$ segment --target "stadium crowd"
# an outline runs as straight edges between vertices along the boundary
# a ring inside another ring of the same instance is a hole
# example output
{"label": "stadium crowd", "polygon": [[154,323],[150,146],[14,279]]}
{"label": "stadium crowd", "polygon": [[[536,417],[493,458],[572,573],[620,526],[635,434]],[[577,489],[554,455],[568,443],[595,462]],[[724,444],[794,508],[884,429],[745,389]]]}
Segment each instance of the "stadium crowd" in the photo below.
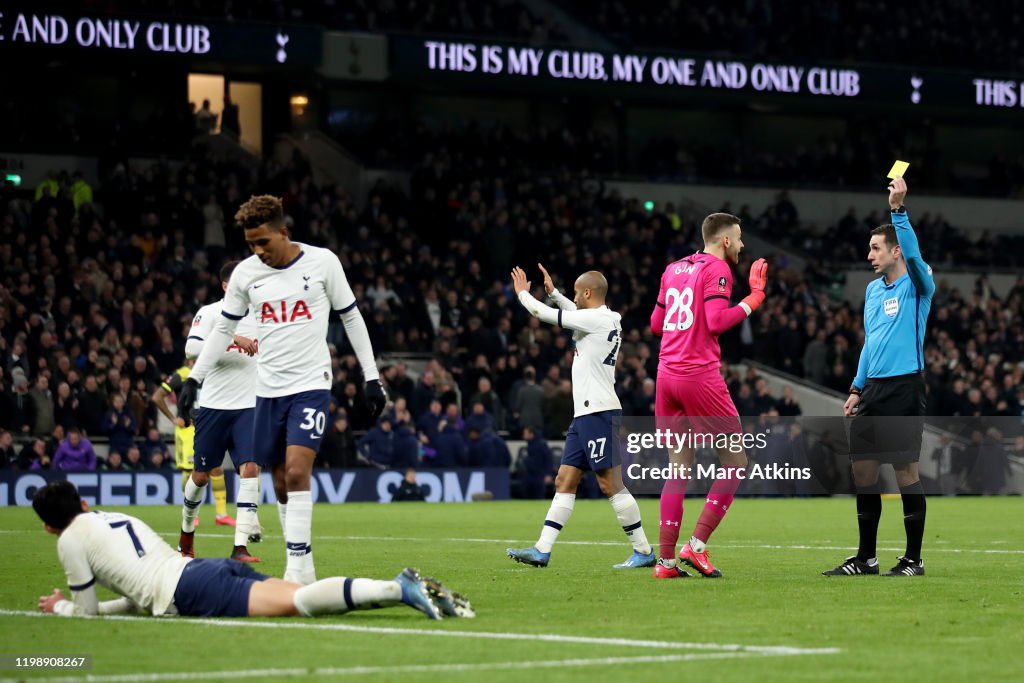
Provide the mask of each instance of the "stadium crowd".
{"label": "stadium crowd", "polygon": [[[770,60],[811,59],[837,62],[852,61],[927,65],[931,67],[982,68],[1020,71],[1024,63],[1014,32],[1024,18],[1024,3],[1014,0],[987,5],[981,13],[973,6],[959,0],[913,1],[894,8],[881,1],[803,3],[792,0],[732,0],[710,4],[685,3],[678,0],[657,0],[636,4],[608,0],[592,3],[581,0],[556,0],[577,18],[624,46],[710,52],[728,51],[728,55]],[[970,45],[995,43],[992,50],[976,51]]]}
{"label": "stadium crowd", "polygon": [[[653,0],[639,5],[610,0],[593,3],[580,0],[553,0],[552,6],[515,0],[458,1],[446,0],[357,0],[353,2],[302,0],[252,0],[247,2],[184,0],[94,0],[85,3],[51,2],[52,9],[134,12],[159,15],[182,15],[240,21],[263,21],[319,24],[334,30],[450,34],[527,39],[543,42],[564,40],[564,29],[551,17],[556,6],[582,25],[623,46],[714,53],[727,49],[729,54],[758,59],[898,62],[923,65],[1020,71],[1024,63],[1016,33],[1024,16],[1024,4],[1017,0],[992,3],[980,11],[962,0],[918,0],[893,9],[879,0],[852,3],[832,2],[810,5],[792,0],[732,0],[704,5],[668,0]],[[974,50],[974,45],[986,45],[986,50]]]}
{"label": "stadium crowd", "polygon": [[[30,198],[5,200],[0,225],[0,428],[36,440],[0,464],[42,468],[69,462],[91,465],[89,437],[106,436],[117,455],[99,466],[115,468],[170,468],[149,397],[155,385],[182,363],[184,342],[194,311],[221,295],[216,271],[223,260],[246,255],[241,233],[231,226],[235,209],[253,192],[282,195],[295,240],[332,248],[340,254],[379,355],[416,353],[432,359],[415,381],[403,362],[390,362],[383,372],[396,403],[383,421],[369,425],[360,396],[363,383],[340,324],[328,332],[335,353],[334,426],[320,459],[327,466],[375,465],[385,467],[509,464],[501,435],[519,436],[528,425],[541,438],[560,438],[572,415],[570,337],[544,328],[514,301],[507,275],[514,263],[527,267],[541,296],[537,261],[543,261],[566,293],[579,272],[601,269],[610,281],[609,301],[623,317],[624,339],[616,372],[625,415],[653,415],[658,343],[649,332],[649,318],[663,265],[699,248],[699,219],[670,205],[646,211],[635,198],[623,198],[586,172],[533,173],[519,159],[471,159],[442,148],[428,152],[413,174],[409,195],[381,180],[363,201],[339,186],[316,187],[304,158],[250,168],[197,155],[178,167],[163,163],[140,168],[114,164],[94,191],[81,176],[53,173]],[[1001,300],[981,280],[976,292],[950,291],[940,281],[926,343],[932,415],[1021,415],[1024,408],[1022,303],[1024,280]],[[858,309],[827,294],[827,263],[817,262],[802,271],[783,267],[779,256],[771,276],[768,301],[756,315],[721,339],[726,362],[748,357],[838,391],[845,391],[854,373],[863,327]],[[741,415],[800,413],[791,396],[773,397],[755,373],[730,382]],[[774,238],[777,223],[799,225],[798,209],[782,195],[760,218],[744,216],[744,223]],[[870,216],[838,229],[863,242],[879,216]],[[922,246],[928,259],[934,252],[922,206]],[[734,297],[744,296],[745,277],[735,278]],[[737,270],[746,274],[750,258],[745,255]]]}

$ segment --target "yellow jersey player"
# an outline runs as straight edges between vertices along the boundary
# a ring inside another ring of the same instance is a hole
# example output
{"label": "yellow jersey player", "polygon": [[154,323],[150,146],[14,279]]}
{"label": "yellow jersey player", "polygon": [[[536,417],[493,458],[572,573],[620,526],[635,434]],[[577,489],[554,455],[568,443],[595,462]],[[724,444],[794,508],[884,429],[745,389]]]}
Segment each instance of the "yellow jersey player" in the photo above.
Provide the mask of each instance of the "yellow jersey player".
{"label": "yellow jersey player", "polygon": [[[173,394],[177,397],[194,364],[194,360],[187,360],[183,366],[174,371],[154,392],[151,399],[160,411],[164,415],[175,425],[175,455],[176,467],[180,471],[183,490],[194,469],[194,447],[195,425],[189,421],[188,426],[183,418],[173,413],[167,403],[167,397]],[[212,469],[210,475],[214,499],[217,525],[236,526],[235,520],[227,514],[226,486],[222,467]]]}

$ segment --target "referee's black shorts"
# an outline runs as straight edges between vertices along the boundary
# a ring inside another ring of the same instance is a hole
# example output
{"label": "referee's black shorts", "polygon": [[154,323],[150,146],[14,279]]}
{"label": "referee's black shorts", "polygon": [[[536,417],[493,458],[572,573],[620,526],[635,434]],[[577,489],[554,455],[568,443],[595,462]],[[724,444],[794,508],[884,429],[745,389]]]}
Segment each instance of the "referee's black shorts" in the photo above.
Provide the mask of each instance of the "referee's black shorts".
{"label": "referee's black shorts", "polygon": [[923,372],[891,377],[869,379],[862,393],[856,416],[852,421],[850,433],[850,454],[853,461],[872,460],[899,465],[914,463],[920,460],[926,402],[925,383]]}

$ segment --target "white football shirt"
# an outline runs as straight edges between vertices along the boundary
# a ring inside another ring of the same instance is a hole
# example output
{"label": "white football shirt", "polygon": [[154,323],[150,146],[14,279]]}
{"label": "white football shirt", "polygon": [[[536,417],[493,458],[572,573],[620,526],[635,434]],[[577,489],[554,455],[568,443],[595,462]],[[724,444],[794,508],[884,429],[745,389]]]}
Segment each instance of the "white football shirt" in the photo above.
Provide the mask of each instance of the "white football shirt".
{"label": "white football shirt", "polygon": [[528,292],[521,292],[519,299],[531,314],[545,322],[572,330],[575,348],[572,372],[574,415],[578,416],[610,410],[621,410],[621,404],[614,390],[615,378],[614,371],[621,339],[621,315],[612,311],[605,305],[595,308],[577,310],[573,302],[560,294],[553,296],[561,309],[554,309],[539,302]]}
{"label": "white football shirt", "polygon": [[58,556],[66,573],[75,615],[96,614],[98,606],[95,587],[97,583],[128,599],[141,609],[155,616],[164,615],[171,603],[183,570],[191,559],[183,557],[171,547],[143,521],[128,515],[96,511],[77,515],[59,537],[57,545]]}
{"label": "white football shirt", "polygon": [[295,242],[302,251],[290,264],[277,268],[266,265],[255,254],[244,260],[233,271],[222,306],[222,315],[238,320],[248,311],[254,317],[260,346],[257,365],[256,396],[279,397],[314,390],[329,390],[332,385],[331,360],[326,338],[329,318],[335,311],[343,312],[355,306],[356,301],[338,257],[329,250]]}
{"label": "white football shirt", "polygon": [[[233,343],[226,347],[227,353],[221,357],[206,377],[200,391],[197,407],[227,410],[254,408],[256,401],[255,387],[257,359],[248,355]],[[221,315],[223,300],[202,307],[194,318],[188,340],[202,343],[209,337],[217,320]],[[234,334],[258,341],[258,331],[253,316],[250,312],[239,321]]]}

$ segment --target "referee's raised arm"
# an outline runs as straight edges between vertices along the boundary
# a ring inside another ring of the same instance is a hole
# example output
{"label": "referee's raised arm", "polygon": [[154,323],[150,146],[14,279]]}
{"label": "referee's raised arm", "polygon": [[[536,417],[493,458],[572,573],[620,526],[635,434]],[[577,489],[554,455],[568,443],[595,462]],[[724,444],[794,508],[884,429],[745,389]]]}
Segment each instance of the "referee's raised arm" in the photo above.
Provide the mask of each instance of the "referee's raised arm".
{"label": "referee's raised arm", "polygon": [[903,202],[908,190],[906,182],[902,177],[896,177],[889,185],[889,202],[891,213],[892,223],[895,229],[897,240],[905,260],[908,273],[919,295],[930,299],[934,293],[935,287],[934,280],[930,266],[923,260],[918,239],[913,229]]}

